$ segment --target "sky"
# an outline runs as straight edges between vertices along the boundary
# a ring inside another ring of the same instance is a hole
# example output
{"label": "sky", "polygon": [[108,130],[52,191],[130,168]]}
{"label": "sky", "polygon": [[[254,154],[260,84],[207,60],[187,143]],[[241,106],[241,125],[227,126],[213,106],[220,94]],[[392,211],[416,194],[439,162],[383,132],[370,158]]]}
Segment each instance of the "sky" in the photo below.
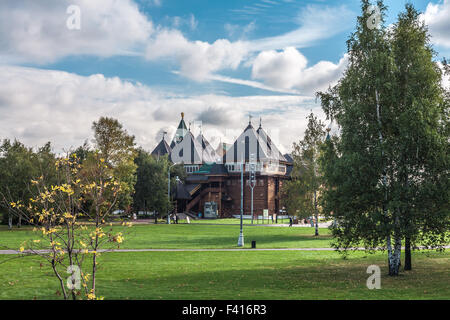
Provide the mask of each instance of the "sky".
{"label": "sky", "polygon": [[[360,1],[290,0],[75,0],[1,0],[0,5],[0,138],[18,139],[30,147],[39,147],[51,140],[55,152],[67,151],[92,140],[92,122],[103,116],[116,117],[143,148],[150,152],[161,139],[164,131],[170,140],[174,134],[183,111],[185,120],[195,135],[201,131],[215,148],[221,141],[231,143],[247,125],[249,118],[255,127],[261,123],[282,152],[291,152],[292,143],[301,139],[307,123],[306,116],[312,111],[329,126],[314,94],[335,84],[347,66],[346,41],[356,25],[356,18],[360,13]],[[436,60],[450,56],[450,0],[426,1],[389,0],[386,24],[393,24],[407,1],[411,2],[422,14],[422,18],[428,25],[433,46],[437,53]]]}

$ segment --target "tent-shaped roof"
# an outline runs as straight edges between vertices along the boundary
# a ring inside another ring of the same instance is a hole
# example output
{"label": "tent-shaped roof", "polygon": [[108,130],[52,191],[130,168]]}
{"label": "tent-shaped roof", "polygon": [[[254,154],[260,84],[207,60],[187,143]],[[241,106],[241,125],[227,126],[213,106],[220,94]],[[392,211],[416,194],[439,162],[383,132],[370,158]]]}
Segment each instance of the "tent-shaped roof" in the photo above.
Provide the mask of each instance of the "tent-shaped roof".
{"label": "tent-shaped roof", "polygon": [[177,129],[174,137],[170,145],[170,148],[174,148],[176,144],[177,144],[182,141],[188,130],[184,121],[184,113],[181,113],[181,115],[182,119],[181,119]]}
{"label": "tent-shaped roof", "polygon": [[217,156],[215,151],[210,144],[203,135],[203,134],[200,133],[197,138],[197,142],[201,145],[202,149],[202,156],[203,162],[206,162],[211,163],[216,161]]}
{"label": "tent-shaped roof", "polygon": [[268,135],[267,134],[260,124],[259,128],[258,128],[257,132],[259,136],[262,140],[265,146],[264,148],[266,149],[267,155],[268,158],[275,159],[279,161],[287,161],[287,159],[283,156],[279,150]]}
{"label": "tent-shaped roof", "polygon": [[157,157],[162,156],[168,154],[170,154],[171,150],[170,146],[167,143],[164,138],[163,138],[160,142],[151,153],[152,155]]}
{"label": "tent-shaped roof", "polygon": [[270,138],[261,127],[256,131],[249,121],[249,124],[239,137],[236,140],[231,148],[226,153],[223,159],[223,163],[230,162],[240,162],[243,157],[246,163],[250,161],[250,155],[254,154],[254,160],[257,162],[270,162],[287,161],[274,144]]}
{"label": "tent-shaped roof", "polygon": [[181,141],[175,145],[170,154],[170,158],[173,163],[196,164],[200,164],[203,162],[202,153],[202,147],[200,143],[195,139],[192,133],[188,131]]}

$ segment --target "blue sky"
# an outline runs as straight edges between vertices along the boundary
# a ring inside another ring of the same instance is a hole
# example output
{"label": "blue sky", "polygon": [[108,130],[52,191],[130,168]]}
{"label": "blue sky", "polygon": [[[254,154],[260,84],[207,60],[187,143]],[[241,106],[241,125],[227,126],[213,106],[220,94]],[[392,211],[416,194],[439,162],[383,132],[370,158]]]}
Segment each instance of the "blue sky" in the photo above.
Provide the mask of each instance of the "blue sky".
{"label": "blue sky", "polygon": [[[187,38],[193,41],[198,40],[211,43],[222,38],[236,41],[241,39],[252,40],[281,35],[296,29],[301,25],[299,17],[304,9],[309,6],[341,7],[343,1],[317,1],[273,0],[266,1],[260,0],[251,1],[244,0],[218,1],[196,0],[183,1],[177,0],[161,0],[161,5],[156,5],[151,1],[141,0],[135,2],[139,5],[139,10],[156,24],[166,28],[176,28],[182,31]],[[188,90],[200,93],[218,93],[226,91],[229,95],[270,94],[267,90],[262,90],[244,86],[220,82],[201,83],[180,77],[172,73],[177,67],[173,63],[167,62],[163,64],[158,61],[149,61],[141,57],[131,56],[120,56],[107,58],[91,56],[71,56],[44,66],[45,68],[62,70],[86,76],[97,73],[101,73],[108,77],[116,76],[132,81],[137,81],[150,86],[158,86],[169,87],[173,90],[181,92]],[[345,42],[356,24],[356,17],[360,11],[360,0],[344,1],[344,6],[351,12],[350,19],[343,31],[320,40],[309,46],[302,48],[301,52],[308,60],[308,65],[313,65],[323,60],[337,63],[346,51],[346,46]],[[388,24],[393,23],[397,15],[403,8],[407,0],[392,0],[385,2],[389,9]],[[242,79],[249,79],[251,71],[249,67],[242,66],[236,70],[224,70],[222,74]],[[429,1],[414,1],[415,7],[424,12]],[[195,22],[193,27],[191,23],[193,18]]]}
{"label": "blue sky", "polygon": [[[135,135],[139,144],[150,150],[159,140],[163,131],[173,134],[183,110],[196,131],[201,123],[206,136],[215,144],[233,139],[245,126],[249,114],[263,118],[263,122],[283,151],[288,152],[293,142],[301,138],[306,124],[306,116],[311,110],[324,118],[314,93],[336,83],[346,66],[346,41],[355,26],[356,18],[360,13],[360,1],[288,0],[231,0],[225,1],[181,0],[42,0],[5,0],[0,5],[0,110],[3,114],[0,124],[0,136],[19,139],[32,146],[38,146],[50,140],[57,150],[75,147],[91,136],[89,125],[101,115],[116,117]],[[425,13],[423,18],[429,25],[433,43],[441,58],[450,55],[450,0],[417,0],[411,1],[418,10]],[[65,9],[74,4],[80,8],[80,30],[68,30],[65,24],[69,16]],[[388,8],[387,24],[393,23],[407,1],[403,0],[384,1]]]}

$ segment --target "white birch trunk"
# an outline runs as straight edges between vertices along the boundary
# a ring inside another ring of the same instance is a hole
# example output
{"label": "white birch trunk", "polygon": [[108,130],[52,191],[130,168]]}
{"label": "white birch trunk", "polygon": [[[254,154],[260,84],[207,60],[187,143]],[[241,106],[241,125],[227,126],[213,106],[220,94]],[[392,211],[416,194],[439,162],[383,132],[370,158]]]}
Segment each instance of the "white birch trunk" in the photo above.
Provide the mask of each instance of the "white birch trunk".
{"label": "white birch trunk", "polygon": [[8,226],[10,231],[12,228],[12,219],[11,210],[12,209],[8,208]]}
{"label": "white birch trunk", "polygon": [[315,214],[315,235],[317,236],[319,235],[318,224],[318,219],[317,202],[317,195],[315,190],[314,193],[314,198]]}
{"label": "white birch trunk", "polygon": [[[401,245],[400,241],[400,251],[397,245],[398,241],[398,234],[395,235],[394,244],[394,253],[392,249],[391,237],[390,233],[387,237],[388,262],[389,266],[389,275],[398,275],[398,266],[400,259]],[[383,144],[383,137],[381,129],[382,124],[381,121],[380,110],[379,97],[377,89],[375,91],[376,101],[376,105],[377,119],[379,127],[379,136],[380,144]],[[387,180],[386,173],[385,169],[383,169],[383,185],[386,189],[387,184]],[[387,190],[385,193],[385,203],[383,206],[383,212],[386,217],[387,211],[385,205],[387,201]],[[382,155],[384,154],[382,149]]]}

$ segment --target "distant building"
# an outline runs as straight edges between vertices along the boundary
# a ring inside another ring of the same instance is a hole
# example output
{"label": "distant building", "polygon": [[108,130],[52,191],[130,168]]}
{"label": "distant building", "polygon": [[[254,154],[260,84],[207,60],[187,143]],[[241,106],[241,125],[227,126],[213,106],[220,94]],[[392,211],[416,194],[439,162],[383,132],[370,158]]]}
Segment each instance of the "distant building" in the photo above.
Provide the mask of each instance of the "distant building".
{"label": "distant building", "polygon": [[215,150],[201,133],[196,139],[186,127],[183,115],[170,146],[165,141],[164,137],[151,154],[157,156],[168,154],[171,162],[183,164],[187,174],[186,184],[178,183],[174,196],[177,206],[177,212],[190,212],[208,217],[212,210],[217,213],[217,217],[229,217],[240,213],[241,191],[241,164],[244,163],[244,214],[249,215],[251,211],[251,191],[249,179],[250,163],[255,163],[256,173],[253,193],[254,215],[262,215],[265,208],[270,214],[279,213],[282,208],[280,193],[283,182],[289,178],[292,167],[292,157],[282,155],[260,124],[256,131],[250,120],[245,129],[232,145],[221,143]]}

